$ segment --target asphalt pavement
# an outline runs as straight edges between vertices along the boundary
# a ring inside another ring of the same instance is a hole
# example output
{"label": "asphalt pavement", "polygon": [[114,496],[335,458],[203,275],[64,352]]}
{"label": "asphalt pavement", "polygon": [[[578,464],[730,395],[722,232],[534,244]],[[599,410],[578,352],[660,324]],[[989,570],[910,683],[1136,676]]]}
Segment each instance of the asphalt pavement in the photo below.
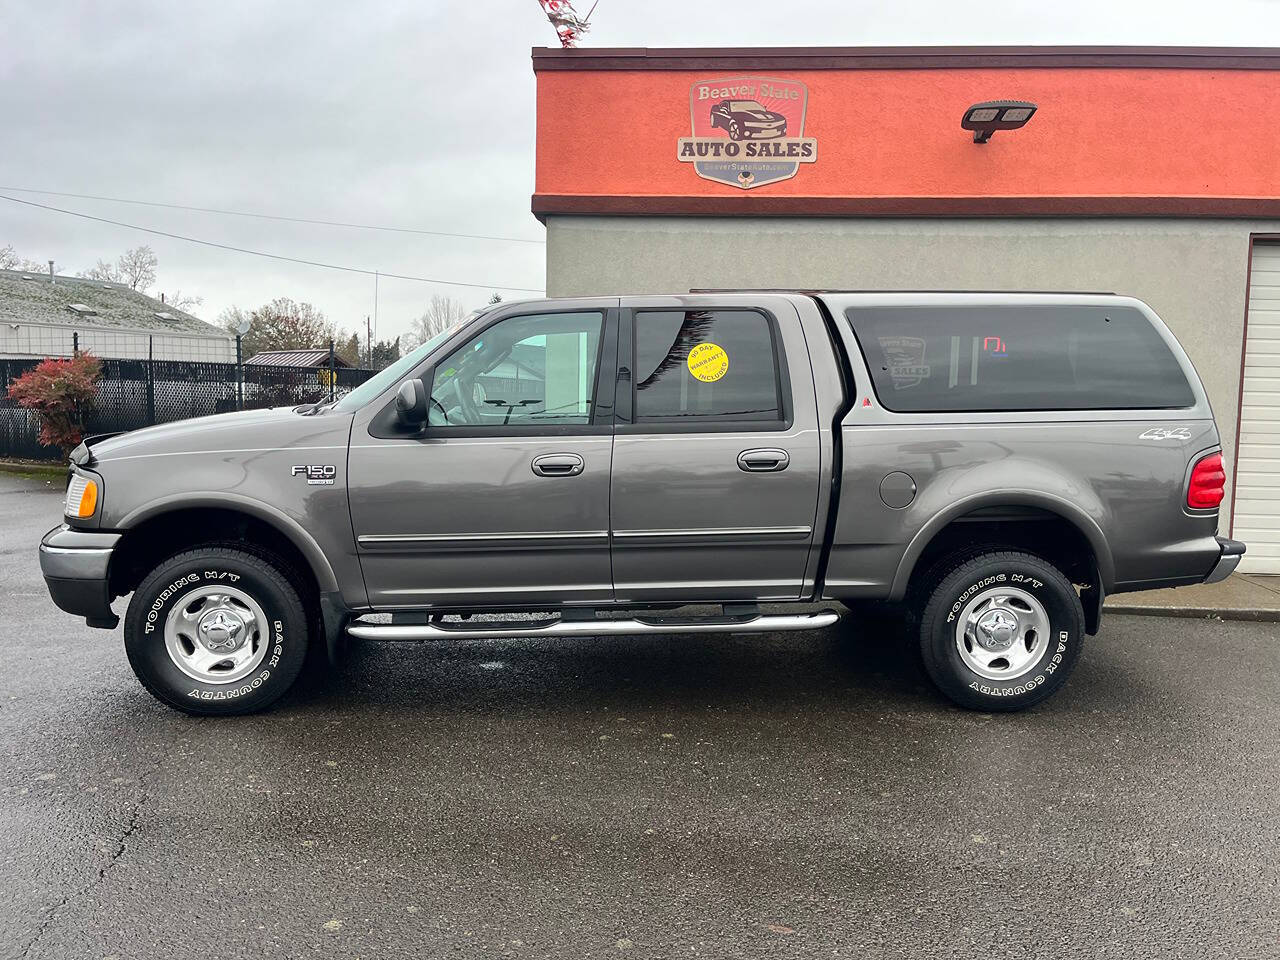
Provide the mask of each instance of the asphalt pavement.
{"label": "asphalt pavement", "polygon": [[933,692],[893,622],[850,622],[820,633],[754,637],[663,637],[356,646],[337,674],[310,673],[274,711],[245,719],[191,719],[159,705],[133,679],[117,632],[95,631],[52,607],[39,575],[35,545],[61,511],[57,481],[0,476],[0,958],[542,957],[1278,957],[1280,949],[1280,624],[1110,616],[1065,690],[1030,713],[995,716],[958,711]]}

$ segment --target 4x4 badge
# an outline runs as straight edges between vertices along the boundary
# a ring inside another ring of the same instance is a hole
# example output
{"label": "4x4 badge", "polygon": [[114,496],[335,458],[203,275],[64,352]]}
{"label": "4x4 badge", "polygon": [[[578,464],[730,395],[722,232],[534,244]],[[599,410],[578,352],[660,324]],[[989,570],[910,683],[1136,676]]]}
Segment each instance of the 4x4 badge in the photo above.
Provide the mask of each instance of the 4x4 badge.
{"label": "4x4 badge", "polygon": [[1184,425],[1175,427],[1153,427],[1140,434],[1138,440],[1190,440],[1192,436],[1190,429]]}

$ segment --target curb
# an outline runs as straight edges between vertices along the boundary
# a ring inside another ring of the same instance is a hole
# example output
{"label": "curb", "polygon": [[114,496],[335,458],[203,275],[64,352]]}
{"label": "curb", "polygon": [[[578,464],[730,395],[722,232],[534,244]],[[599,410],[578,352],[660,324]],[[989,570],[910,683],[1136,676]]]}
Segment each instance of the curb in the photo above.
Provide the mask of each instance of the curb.
{"label": "curb", "polygon": [[1257,622],[1280,622],[1280,609],[1215,607],[1202,607],[1188,606],[1182,607],[1127,605],[1104,605],[1104,613],[1130,615],[1181,618],[1212,619]]}

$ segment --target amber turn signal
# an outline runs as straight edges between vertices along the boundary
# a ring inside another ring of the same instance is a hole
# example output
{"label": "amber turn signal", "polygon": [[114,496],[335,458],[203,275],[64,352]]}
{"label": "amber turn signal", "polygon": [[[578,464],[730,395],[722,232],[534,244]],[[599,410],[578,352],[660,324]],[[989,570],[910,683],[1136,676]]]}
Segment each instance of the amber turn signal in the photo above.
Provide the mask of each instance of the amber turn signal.
{"label": "amber turn signal", "polygon": [[98,486],[94,480],[77,474],[73,476],[67,490],[65,513],[68,517],[85,518],[92,516],[96,509],[98,501]]}

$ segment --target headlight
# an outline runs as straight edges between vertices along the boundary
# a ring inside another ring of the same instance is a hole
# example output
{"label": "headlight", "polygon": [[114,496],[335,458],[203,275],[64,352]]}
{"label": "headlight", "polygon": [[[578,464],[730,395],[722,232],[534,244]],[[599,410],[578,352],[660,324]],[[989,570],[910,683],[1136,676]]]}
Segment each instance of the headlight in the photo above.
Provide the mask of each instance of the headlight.
{"label": "headlight", "polygon": [[64,512],[66,516],[77,518],[87,518],[93,515],[98,504],[99,494],[98,484],[94,479],[78,474],[73,474],[67,490]]}

